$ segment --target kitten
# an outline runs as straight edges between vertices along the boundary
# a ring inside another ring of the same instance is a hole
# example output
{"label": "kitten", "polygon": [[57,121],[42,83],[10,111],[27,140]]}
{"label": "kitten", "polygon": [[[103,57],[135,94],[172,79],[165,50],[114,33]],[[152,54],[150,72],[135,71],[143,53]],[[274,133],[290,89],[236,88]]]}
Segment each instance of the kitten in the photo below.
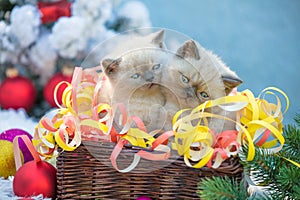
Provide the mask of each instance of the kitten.
{"label": "kitten", "polygon": [[[105,78],[100,96],[99,101],[109,103],[112,105],[118,103],[124,103],[127,109],[128,115],[140,117],[146,126],[148,131],[150,131],[161,128],[162,125],[158,125],[159,108],[165,104],[165,97],[162,93],[159,85],[161,81],[162,69],[166,63],[166,56],[163,48],[163,31],[147,36],[142,39],[138,38],[131,40],[132,43],[127,52],[122,54],[119,54],[115,52],[111,55],[118,55],[115,57],[110,57],[102,60],[102,65]],[[141,43],[136,44],[139,40]]]}
{"label": "kitten", "polygon": [[[177,51],[169,63],[166,74],[165,72],[162,81],[163,79],[164,90],[167,96],[166,108],[169,112],[168,123],[177,111],[184,108],[193,108],[200,104],[204,103],[205,101],[218,98],[227,95],[237,86],[242,83],[241,79],[215,55],[213,53],[206,50],[198,44],[191,40],[184,43]],[[234,128],[232,123],[226,123],[222,126],[224,120],[214,120],[216,119],[210,121],[210,126],[220,132],[222,128],[226,130]],[[217,114],[224,115],[226,114],[221,109],[216,107],[217,108],[207,109],[207,111]]]}
{"label": "kitten", "polygon": [[128,34],[120,34],[114,37],[110,40],[104,44],[106,49],[107,48],[109,53],[105,56],[103,60],[106,58],[117,58],[131,51],[140,49],[151,48],[156,48],[165,49],[164,38],[165,31],[161,30],[147,35],[139,35],[134,33]]}

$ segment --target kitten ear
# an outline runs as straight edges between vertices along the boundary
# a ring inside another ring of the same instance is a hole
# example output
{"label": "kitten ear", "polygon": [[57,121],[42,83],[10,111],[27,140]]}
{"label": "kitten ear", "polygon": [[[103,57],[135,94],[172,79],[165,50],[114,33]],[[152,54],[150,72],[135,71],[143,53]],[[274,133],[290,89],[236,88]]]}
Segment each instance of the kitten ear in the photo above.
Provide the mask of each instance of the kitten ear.
{"label": "kitten ear", "polygon": [[193,58],[197,60],[201,59],[200,58],[200,57],[197,45],[196,44],[193,40],[189,40],[187,41],[178,49],[176,54],[181,57],[184,58]]}
{"label": "kitten ear", "polygon": [[242,83],[244,82],[238,77],[224,76],[222,76],[222,78],[225,88],[225,92],[227,96],[232,90],[234,88],[238,86]]}
{"label": "kitten ear", "polygon": [[152,39],[151,43],[156,44],[161,48],[163,49],[165,48],[164,41],[164,33],[165,31],[163,30],[161,30],[155,33],[153,33],[154,37]]}
{"label": "kitten ear", "polygon": [[113,73],[119,65],[122,60],[122,58],[114,59],[107,58],[102,61],[102,66],[103,70],[106,75]]}

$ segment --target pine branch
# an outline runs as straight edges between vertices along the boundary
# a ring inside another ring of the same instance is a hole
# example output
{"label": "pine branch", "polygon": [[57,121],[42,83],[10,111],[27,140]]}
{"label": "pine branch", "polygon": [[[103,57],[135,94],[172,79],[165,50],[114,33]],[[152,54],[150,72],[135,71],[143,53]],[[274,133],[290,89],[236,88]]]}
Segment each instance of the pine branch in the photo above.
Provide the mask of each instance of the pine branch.
{"label": "pine branch", "polygon": [[253,160],[251,161],[246,161],[247,154],[248,150],[248,146],[244,146],[240,154],[241,162],[243,164],[245,175],[251,177],[253,181],[256,185],[262,186],[266,186],[275,183],[274,177],[277,172],[278,168],[282,163],[283,162],[281,158],[280,157],[271,155],[269,150],[259,148],[255,148],[255,156]]}
{"label": "pine branch", "polygon": [[297,113],[295,117],[294,116],[294,121],[295,121],[297,126],[300,127],[300,113]]}
{"label": "pine branch", "polygon": [[[284,195],[283,198],[288,197],[286,198],[293,199],[300,199],[300,171],[298,167],[291,163],[285,160],[285,164],[280,166],[278,172],[275,177],[276,182],[277,186],[281,189],[281,193]],[[280,156],[289,159],[298,163],[300,163],[300,128],[299,130],[300,124],[300,114],[296,114],[294,120],[296,123],[296,125],[286,125],[284,131],[285,143],[282,150],[277,154]]]}
{"label": "pine branch", "polygon": [[245,187],[244,186],[244,182],[238,183],[238,181],[227,177],[213,177],[211,178],[207,178],[201,181],[198,186],[198,194],[201,199],[208,199],[206,200],[215,199],[221,199],[219,200],[226,199],[244,200],[248,198],[249,198],[249,196]]}
{"label": "pine branch", "polygon": [[247,147],[243,147],[241,154],[240,152],[241,163],[243,164],[244,168],[245,175],[251,177],[252,181],[257,185],[262,186],[268,186],[268,189],[265,189],[266,193],[270,199],[300,199],[299,193],[300,183],[300,177],[299,168],[283,158],[283,157],[288,158],[295,161],[299,160],[295,151],[294,147],[297,146],[299,141],[295,137],[295,131],[300,131],[297,129],[291,127],[286,129],[286,135],[289,136],[286,143],[285,148],[282,149],[280,153],[274,154],[267,150],[266,149],[258,148],[255,149],[255,155],[254,160],[250,161],[246,161],[247,151],[248,153]]}
{"label": "pine branch", "polygon": [[[285,143],[282,150],[280,151],[280,155],[281,155],[289,159],[293,160],[297,162],[300,162],[300,156],[299,158],[300,152],[300,128],[294,125],[287,125],[284,130],[284,134],[283,135],[285,138]],[[299,121],[300,123],[300,119],[299,117]],[[298,116],[300,116],[299,114]],[[295,119],[296,121],[296,118]]]}
{"label": "pine branch", "polygon": [[[280,167],[279,169],[279,173],[275,175],[276,184],[279,186],[282,191],[282,192],[284,195],[292,198],[300,188],[300,182],[299,184],[300,176],[299,169],[295,165],[287,163],[286,164]],[[299,197],[298,200],[300,197],[300,195],[297,197]]]}
{"label": "pine branch", "polygon": [[205,179],[198,184],[198,194],[201,199],[237,199],[235,200],[244,199],[257,199],[272,200],[300,199],[300,177],[299,168],[285,159],[289,159],[299,163],[300,163],[300,114],[297,114],[295,118],[296,125],[287,125],[284,130],[285,143],[282,149],[279,153],[275,154],[266,149],[260,148],[255,148],[255,155],[253,161],[246,161],[247,154],[248,150],[248,146],[243,146],[239,156],[244,168],[244,174],[252,179],[255,184],[261,186],[268,186],[264,189],[265,194],[250,197],[245,188],[235,180],[233,180],[227,177],[223,178],[219,177],[213,177],[210,179]]}
{"label": "pine branch", "polygon": [[[299,193],[298,189],[300,188],[300,184],[299,182],[300,178],[299,169],[286,161],[285,161],[280,165],[273,169],[268,169],[271,171],[266,171],[264,172],[259,170],[254,173],[251,173],[251,176],[252,180],[260,186],[268,186],[268,188],[264,189],[267,195],[272,199],[287,199],[285,198],[292,199],[300,199]],[[272,156],[276,157],[278,156],[274,155]]]}

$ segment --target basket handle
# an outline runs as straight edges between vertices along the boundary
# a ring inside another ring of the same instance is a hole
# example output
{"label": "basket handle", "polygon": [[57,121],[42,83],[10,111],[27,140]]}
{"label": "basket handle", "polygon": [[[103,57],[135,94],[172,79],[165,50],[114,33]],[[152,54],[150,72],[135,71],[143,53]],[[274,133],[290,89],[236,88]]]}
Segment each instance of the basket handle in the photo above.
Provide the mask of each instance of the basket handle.
{"label": "basket handle", "polygon": [[41,160],[40,156],[39,155],[35,149],[31,141],[28,136],[24,135],[18,135],[20,136],[16,136],[13,141],[14,157],[15,161],[16,171],[22,166],[22,163],[20,153],[19,142],[19,138],[23,140],[28,149],[33,157],[35,162],[40,162]]}

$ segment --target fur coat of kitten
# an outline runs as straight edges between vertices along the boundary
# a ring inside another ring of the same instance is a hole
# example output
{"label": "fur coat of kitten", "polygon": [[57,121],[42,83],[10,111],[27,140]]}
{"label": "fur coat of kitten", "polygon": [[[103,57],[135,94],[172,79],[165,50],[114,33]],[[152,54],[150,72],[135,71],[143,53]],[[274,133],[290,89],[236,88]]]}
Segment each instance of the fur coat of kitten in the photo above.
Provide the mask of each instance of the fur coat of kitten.
{"label": "fur coat of kitten", "polygon": [[164,125],[159,125],[160,108],[165,104],[165,96],[162,94],[160,86],[163,67],[165,66],[167,57],[164,51],[163,38],[164,31],[160,31],[143,37],[135,37],[121,45],[121,47],[116,49],[116,51],[102,60],[102,65],[105,78],[101,92],[100,91],[99,101],[112,104],[121,103],[125,104],[127,111],[130,116],[136,116],[140,117],[146,126],[148,131],[150,131],[161,128]]}
{"label": "fur coat of kitten", "polygon": [[[227,95],[237,86],[242,83],[241,79],[215,55],[212,52],[208,51],[192,40],[189,40],[182,45],[170,61],[167,68],[165,68],[166,72],[163,73],[163,79],[164,91],[167,97],[166,108],[169,112],[168,118],[168,122],[170,122],[177,111],[184,108],[193,108],[202,103],[208,100],[215,99]],[[210,121],[210,126],[217,131],[232,129],[234,129],[234,125],[232,123],[228,123],[221,120],[214,119]],[[206,110],[216,114],[225,115],[228,117],[233,117],[232,114],[223,112],[220,108],[216,107],[216,108]],[[165,127],[169,128],[172,125],[168,125]]]}

